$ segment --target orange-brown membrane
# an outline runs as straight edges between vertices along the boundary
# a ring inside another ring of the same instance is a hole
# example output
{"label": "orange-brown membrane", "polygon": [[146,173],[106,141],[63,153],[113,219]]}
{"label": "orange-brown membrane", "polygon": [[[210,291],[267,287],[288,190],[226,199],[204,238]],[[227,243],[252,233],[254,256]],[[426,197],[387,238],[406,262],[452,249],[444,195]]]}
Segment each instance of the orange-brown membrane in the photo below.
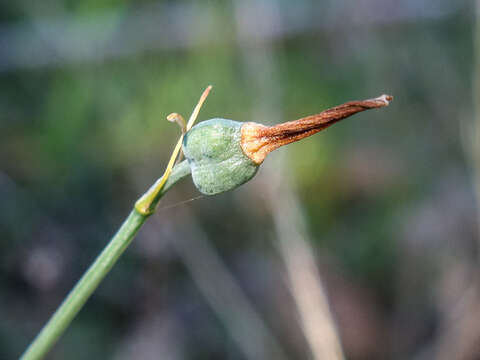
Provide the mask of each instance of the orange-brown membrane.
{"label": "orange-brown membrane", "polygon": [[362,111],[387,106],[394,97],[387,95],[383,95],[377,98],[360,101],[352,101],[326,110],[318,114],[306,117],[296,120],[268,127],[254,122],[248,122],[242,125],[241,132],[241,146],[244,153],[257,164],[261,164],[269,153],[279,147],[299,140],[312,135],[343,119]]}

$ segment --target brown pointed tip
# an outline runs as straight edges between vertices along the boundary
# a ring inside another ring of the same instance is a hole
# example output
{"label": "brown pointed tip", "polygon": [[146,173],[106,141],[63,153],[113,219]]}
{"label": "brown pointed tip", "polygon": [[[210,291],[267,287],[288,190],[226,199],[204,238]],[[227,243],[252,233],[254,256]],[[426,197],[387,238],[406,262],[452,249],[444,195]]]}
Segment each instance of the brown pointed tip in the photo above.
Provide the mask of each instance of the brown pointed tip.
{"label": "brown pointed tip", "polygon": [[351,111],[356,107],[360,109],[364,110],[383,107],[388,106],[393,99],[391,95],[384,94],[380,96],[375,98],[359,101],[352,101],[336,107],[332,109],[343,109],[350,108]]}
{"label": "brown pointed tip", "polygon": [[281,146],[297,141],[321,131],[335,123],[350,116],[362,111],[388,106],[393,97],[385,94],[376,98],[359,101],[352,101],[326,110],[318,114],[269,127],[257,123],[249,122],[242,125],[241,132],[241,146],[244,153],[257,164],[261,164],[267,155],[272,151]]}
{"label": "brown pointed tip", "polygon": [[391,101],[393,100],[393,96],[385,94],[382,95],[376,98],[369,100],[365,100],[365,102],[372,101],[370,102],[374,102],[378,104],[378,107],[388,106]]}

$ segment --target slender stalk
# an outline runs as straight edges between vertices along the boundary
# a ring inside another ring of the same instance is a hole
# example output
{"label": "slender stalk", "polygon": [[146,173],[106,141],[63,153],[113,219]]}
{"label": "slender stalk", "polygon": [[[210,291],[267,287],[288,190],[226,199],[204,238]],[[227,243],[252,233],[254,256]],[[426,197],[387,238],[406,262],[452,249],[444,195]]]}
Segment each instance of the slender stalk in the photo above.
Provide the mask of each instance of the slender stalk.
{"label": "slender stalk", "polygon": [[[111,269],[131,242],[142,225],[151,214],[142,214],[134,208],[127,218],[105,248],[85,273],[41,331],[22,355],[20,360],[35,360],[42,359],[57,341],[91,295]],[[163,195],[178,181],[190,173],[190,168],[186,160],[185,160],[173,168],[167,180],[160,190],[157,197],[151,201],[156,204]]]}
{"label": "slender stalk", "polygon": [[133,210],[122,225],[118,231],[73,289],[28,348],[20,359],[27,360],[42,359],[50,349],[56,342],[96,288],[131,242],[138,230],[148,217]]}

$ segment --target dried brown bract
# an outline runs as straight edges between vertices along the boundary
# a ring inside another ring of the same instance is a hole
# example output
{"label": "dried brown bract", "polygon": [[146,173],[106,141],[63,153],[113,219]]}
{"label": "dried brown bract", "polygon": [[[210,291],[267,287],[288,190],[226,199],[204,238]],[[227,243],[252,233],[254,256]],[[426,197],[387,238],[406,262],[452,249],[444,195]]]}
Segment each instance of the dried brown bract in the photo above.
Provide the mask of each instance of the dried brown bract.
{"label": "dried brown bract", "polygon": [[359,112],[371,109],[385,107],[394,98],[389,95],[383,95],[377,98],[360,101],[352,101],[326,110],[318,114],[313,115],[296,120],[268,127],[254,122],[248,122],[243,125],[241,129],[241,146],[244,153],[257,164],[261,164],[270,152],[284,145],[297,141],[321,131],[335,123]]}

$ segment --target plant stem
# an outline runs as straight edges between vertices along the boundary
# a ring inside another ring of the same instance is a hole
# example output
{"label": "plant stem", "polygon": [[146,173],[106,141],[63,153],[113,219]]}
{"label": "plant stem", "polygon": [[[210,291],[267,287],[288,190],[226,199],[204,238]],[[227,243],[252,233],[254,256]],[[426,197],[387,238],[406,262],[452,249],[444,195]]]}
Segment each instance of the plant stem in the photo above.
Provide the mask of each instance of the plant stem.
{"label": "plant stem", "polygon": [[[24,353],[21,358],[23,360],[38,360],[43,358],[56,342],[83,306],[93,292],[108,273],[131,242],[140,228],[149,216],[151,214],[142,214],[135,209],[133,209],[127,218],[105,248],[90,267],[85,273],[44,327]],[[178,181],[190,173],[190,168],[186,160],[185,160],[174,167],[170,175],[155,199],[153,199],[154,203],[158,203],[159,199]]]}
{"label": "plant stem", "polygon": [[54,344],[79,311],[96,288],[112,267],[119,257],[130,243],[137,232],[148,216],[139,214],[136,210],[133,210],[113,238],[80,280],[26,351],[21,358],[26,360],[41,359],[49,350]]}

